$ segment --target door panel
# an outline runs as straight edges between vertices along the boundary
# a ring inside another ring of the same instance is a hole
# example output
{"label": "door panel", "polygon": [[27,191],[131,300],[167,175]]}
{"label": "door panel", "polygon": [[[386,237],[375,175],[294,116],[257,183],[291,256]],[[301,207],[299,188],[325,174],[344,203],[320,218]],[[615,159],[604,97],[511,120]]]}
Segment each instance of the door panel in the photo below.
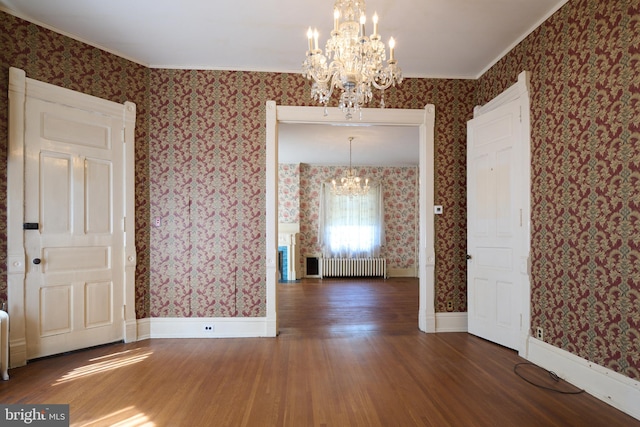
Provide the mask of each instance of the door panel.
{"label": "door panel", "polygon": [[71,274],[77,272],[101,269],[106,270],[110,268],[111,263],[110,248],[94,246],[92,247],[48,247],[42,249],[43,257],[46,261],[42,266],[42,272],[51,274],[54,273],[64,273],[66,272]]}
{"label": "door panel", "polygon": [[496,153],[495,177],[496,199],[496,208],[495,212],[496,226],[496,235],[505,238],[510,237],[514,235],[512,188],[512,163],[514,159],[513,149],[509,148]]}
{"label": "door panel", "polygon": [[56,286],[51,286],[40,288],[39,308],[40,308],[39,319],[41,335],[43,337],[72,332],[72,326],[71,322],[72,314],[72,286],[68,285],[60,285]]}
{"label": "door panel", "polygon": [[103,282],[87,283],[85,293],[85,328],[91,328],[110,325],[113,321],[113,285],[111,281]]}
{"label": "door panel", "polygon": [[124,194],[123,143],[119,138],[124,127],[122,118],[97,113],[37,99],[26,98],[25,152],[25,221],[39,223],[39,229],[25,231],[25,247],[30,260],[40,260],[29,264],[26,276],[26,327],[28,359],[121,340],[124,331],[122,315],[124,280],[124,199],[113,194]]}
{"label": "door panel", "polygon": [[469,302],[468,325],[469,332],[515,350],[519,345],[521,292],[520,273],[516,267],[520,237],[518,217],[520,203],[518,168],[520,151],[520,105],[518,101],[513,101],[468,122],[468,245],[470,257],[468,264],[468,298]]}
{"label": "door panel", "polygon": [[104,120],[104,118],[99,118],[85,111],[76,110],[77,114],[73,116],[61,115],[59,111],[47,112],[42,113],[42,135],[44,139],[52,142],[104,149],[108,150],[111,145],[110,135],[111,127],[108,120]]}
{"label": "door panel", "polygon": [[113,221],[112,218],[112,167],[111,163],[96,159],[85,159],[85,234],[96,234],[111,233]]}
{"label": "door panel", "polygon": [[[40,228],[42,232],[51,233],[71,233],[72,219],[72,197],[71,193],[72,185],[72,160],[70,155],[61,153],[40,152],[40,170],[37,175],[41,177],[39,194],[41,192],[40,210],[47,215],[40,215]],[[36,191],[37,180],[35,181],[29,190]]]}

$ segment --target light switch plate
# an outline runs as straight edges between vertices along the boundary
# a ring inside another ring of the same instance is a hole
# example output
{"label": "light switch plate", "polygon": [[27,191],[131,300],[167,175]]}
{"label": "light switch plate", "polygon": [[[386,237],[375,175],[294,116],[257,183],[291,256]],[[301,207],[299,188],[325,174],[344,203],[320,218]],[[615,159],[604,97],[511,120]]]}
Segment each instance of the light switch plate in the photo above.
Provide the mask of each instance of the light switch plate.
{"label": "light switch plate", "polygon": [[438,205],[434,206],[434,214],[438,214],[438,215],[443,213],[443,206],[441,205]]}

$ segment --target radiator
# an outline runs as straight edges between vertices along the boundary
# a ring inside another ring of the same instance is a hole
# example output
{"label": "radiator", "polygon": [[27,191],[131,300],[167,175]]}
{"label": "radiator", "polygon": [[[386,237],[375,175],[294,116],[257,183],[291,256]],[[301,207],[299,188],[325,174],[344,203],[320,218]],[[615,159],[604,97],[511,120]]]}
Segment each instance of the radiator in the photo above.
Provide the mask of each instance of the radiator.
{"label": "radiator", "polygon": [[0,374],[3,380],[8,380],[9,378],[8,372],[9,356],[9,319],[8,315],[6,311],[0,310]]}
{"label": "radiator", "polygon": [[338,258],[322,258],[322,268],[321,277],[386,277],[386,259],[382,258],[364,258],[360,259]]}

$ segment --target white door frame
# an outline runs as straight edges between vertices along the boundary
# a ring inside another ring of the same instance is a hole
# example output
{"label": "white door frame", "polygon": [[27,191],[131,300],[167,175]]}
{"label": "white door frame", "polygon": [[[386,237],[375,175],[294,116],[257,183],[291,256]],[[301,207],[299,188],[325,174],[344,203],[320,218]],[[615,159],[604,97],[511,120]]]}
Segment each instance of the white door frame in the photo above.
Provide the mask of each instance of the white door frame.
{"label": "white door frame", "polygon": [[521,125],[521,151],[522,155],[518,165],[514,165],[522,174],[521,182],[522,202],[522,234],[519,238],[520,246],[518,250],[520,255],[517,261],[518,270],[521,276],[522,295],[521,308],[522,317],[521,322],[519,344],[517,349],[520,356],[527,358],[528,352],[528,340],[531,330],[531,316],[530,312],[531,300],[530,268],[531,224],[531,206],[530,202],[531,186],[530,178],[531,168],[531,135],[530,112],[530,71],[523,71],[518,76],[518,81],[495,98],[486,104],[474,107],[474,118],[518,99],[520,105]]}
{"label": "white door frame", "polygon": [[9,71],[9,122],[7,174],[7,266],[8,310],[11,321],[10,340],[10,367],[25,366],[27,359],[26,345],[25,296],[26,257],[23,226],[24,216],[24,149],[25,109],[26,97],[39,91],[56,91],[56,98],[62,103],[73,106],[80,98],[88,108],[103,109],[106,104],[110,111],[121,111],[125,125],[122,136],[125,146],[123,155],[125,191],[123,195],[126,215],[122,220],[125,233],[124,263],[123,336],[126,342],[136,341],[137,331],[135,312],[135,269],[136,265],[135,232],[134,130],[136,111],[135,103],[128,102],[120,104],[27,78],[24,70],[11,67]]}
{"label": "white door frame", "polygon": [[278,206],[278,123],[293,123],[339,125],[354,125],[369,126],[373,125],[414,126],[419,128],[419,214],[420,228],[418,261],[419,265],[419,301],[418,328],[425,332],[436,332],[435,297],[434,179],[434,136],[435,106],[429,103],[423,110],[397,109],[376,109],[366,108],[362,110],[362,119],[356,122],[347,120],[339,108],[328,108],[316,107],[277,106],[275,101],[267,101],[266,110],[266,226],[267,332],[269,336],[276,336],[278,331],[277,322],[277,286]]}

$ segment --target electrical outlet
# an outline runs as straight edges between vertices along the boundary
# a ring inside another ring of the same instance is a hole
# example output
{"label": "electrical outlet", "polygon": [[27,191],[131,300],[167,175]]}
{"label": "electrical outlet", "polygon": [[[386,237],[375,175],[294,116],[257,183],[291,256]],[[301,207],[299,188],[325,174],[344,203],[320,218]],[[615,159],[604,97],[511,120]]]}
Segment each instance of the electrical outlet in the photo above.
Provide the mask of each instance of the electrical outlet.
{"label": "electrical outlet", "polygon": [[447,312],[448,311],[452,311],[453,309],[453,301],[451,300],[447,300],[446,305]]}
{"label": "electrical outlet", "polygon": [[536,330],[536,338],[540,340],[543,340],[544,338],[544,333],[543,328],[539,327]]}
{"label": "electrical outlet", "polygon": [[204,328],[205,332],[213,332],[214,330],[214,326],[212,325],[205,325]]}
{"label": "electrical outlet", "polygon": [[154,223],[155,227],[160,227],[161,225],[161,219],[160,217],[156,217],[154,220]]}

